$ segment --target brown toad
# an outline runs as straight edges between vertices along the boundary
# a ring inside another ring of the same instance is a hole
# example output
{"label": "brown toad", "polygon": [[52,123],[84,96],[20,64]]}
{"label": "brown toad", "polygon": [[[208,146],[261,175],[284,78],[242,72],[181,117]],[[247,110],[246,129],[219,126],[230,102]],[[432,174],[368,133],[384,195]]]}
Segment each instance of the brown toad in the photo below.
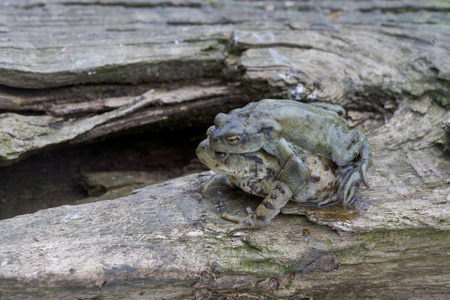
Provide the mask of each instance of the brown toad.
{"label": "brown toad", "polygon": [[340,177],[334,174],[336,165],[326,158],[298,152],[297,155],[308,168],[309,180],[300,191],[294,194],[289,186],[277,179],[284,169],[276,158],[262,150],[250,153],[237,154],[218,152],[211,148],[208,137],[199,144],[196,153],[199,159],[216,173],[211,179],[200,187],[199,191],[202,195],[213,186],[226,184],[232,187],[236,186],[249,193],[265,198],[254,212],[247,207],[248,216],[242,217],[223,213],[222,218],[238,223],[235,227],[231,228],[230,231],[246,228],[256,228],[268,225],[289,200],[305,205],[323,206],[340,201],[337,191]]}
{"label": "brown toad", "polygon": [[340,192],[344,205],[349,204],[353,197],[356,186],[361,182],[368,186],[366,173],[368,168],[372,165],[371,156],[371,148],[365,136],[357,130],[350,129],[346,120],[341,116],[345,114],[345,110],[341,106],[318,102],[309,104],[288,100],[280,100],[267,99],[257,102],[250,103],[244,107],[233,110],[227,114],[220,113],[216,116],[213,127],[209,130],[211,147],[216,151],[227,153],[251,153],[261,149],[276,157],[283,169],[278,176],[278,180],[289,186],[295,194],[301,192],[304,185],[308,183],[310,174],[308,168],[296,153],[300,152],[325,157],[338,165],[341,171],[345,171],[343,188]]}

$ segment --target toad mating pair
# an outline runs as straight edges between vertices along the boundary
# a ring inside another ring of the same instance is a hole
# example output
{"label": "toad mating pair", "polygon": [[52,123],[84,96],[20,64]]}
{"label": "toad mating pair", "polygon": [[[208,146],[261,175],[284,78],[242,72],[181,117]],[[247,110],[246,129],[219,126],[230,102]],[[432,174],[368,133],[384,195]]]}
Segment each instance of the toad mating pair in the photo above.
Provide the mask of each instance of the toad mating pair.
{"label": "toad mating pair", "polygon": [[347,121],[343,118],[345,111],[341,106],[319,102],[308,104],[295,101],[265,99],[234,110],[227,114],[220,113],[216,117],[214,123],[207,131],[207,138],[199,144],[196,153],[199,159],[216,173],[208,182],[199,187],[202,195],[212,186],[225,184],[238,187],[247,192],[265,198],[254,212],[248,207],[246,218],[223,213],[222,218],[238,223],[230,231],[246,228],[256,228],[268,225],[289,200],[305,205],[312,205],[320,207],[336,203],[342,200],[344,207],[352,202],[357,184],[361,182],[367,186],[367,170],[372,164],[370,146],[365,136],[357,130],[349,129]]}

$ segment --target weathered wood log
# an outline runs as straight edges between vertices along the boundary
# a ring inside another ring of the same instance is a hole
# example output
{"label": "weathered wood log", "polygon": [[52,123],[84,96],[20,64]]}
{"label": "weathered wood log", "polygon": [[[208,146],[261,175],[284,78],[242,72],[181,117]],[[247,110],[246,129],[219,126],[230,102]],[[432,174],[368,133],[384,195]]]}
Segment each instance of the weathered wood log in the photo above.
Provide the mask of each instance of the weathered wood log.
{"label": "weathered wood log", "polygon": [[[322,1],[314,2],[266,1],[115,1],[34,1],[16,0],[0,8],[0,107],[2,120],[21,120],[0,127],[2,164],[14,163],[17,159],[55,144],[83,142],[173,118],[211,118],[213,111],[229,109],[249,101],[270,97],[288,98],[307,101],[320,100],[341,104],[347,109],[351,124],[365,132],[372,146],[374,165],[369,172],[370,189],[360,188],[354,205],[346,210],[338,205],[319,210],[288,204],[268,227],[231,236],[224,234],[230,223],[219,218],[222,212],[244,213],[246,206],[254,208],[261,200],[237,190],[214,190],[201,199],[196,189],[210,174],[197,174],[146,187],[125,198],[73,206],[63,206],[0,221],[0,297],[5,299],[42,297],[63,298],[84,298],[88,297],[169,299],[237,297],[342,299],[357,298],[444,299],[450,292],[450,243],[450,174],[449,145],[450,45],[448,12],[450,7],[446,2],[392,1]],[[147,104],[132,101],[152,89],[156,90]]]}
{"label": "weathered wood log", "polygon": [[[104,1],[100,3],[87,1],[71,2],[61,1],[17,1],[5,4],[0,12],[3,42],[0,51],[0,109],[11,111],[33,111],[44,112],[51,115],[83,119],[91,113],[114,108],[127,102],[130,94],[135,97],[153,87],[157,92],[171,84],[172,91],[162,92],[161,98],[177,95],[178,101],[202,101],[210,114],[215,113],[218,103],[234,95],[241,105],[251,100],[274,97],[325,101],[342,104],[348,109],[377,111],[381,114],[390,113],[395,109],[394,99],[407,97],[416,99],[426,95],[442,105],[448,106],[450,64],[447,59],[450,46],[446,28],[448,5],[432,3],[391,1],[297,3],[220,1],[217,6],[210,6],[198,1]],[[130,121],[136,114],[112,124],[106,123],[81,137],[71,137],[79,141],[86,141],[145,124],[152,124],[168,118],[166,114],[141,112],[137,122]],[[178,116],[182,109],[171,101],[162,101],[162,106]],[[20,136],[13,137],[5,131],[2,137],[3,144],[21,142]],[[33,116],[39,124],[54,123],[45,116]],[[2,160],[14,162],[17,157],[1,154]],[[121,89],[112,84],[135,84]],[[200,81],[209,86],[201,88],[194,84]],[[46,89],[35,93],[23,89]],[[65,16],[62,20],[55,21],[55,15]],[[395,18],[388,14],[376,11],[396,13]],[[271,20],[262,25],[260,20]],[[36,151],[35,145],[27,151]],[[55,139],[55,145],[63,142]]]}
{"label": "weathered wood log", "polygon": [[448,185],[450,162],[433,145],[436,137],[442,135],[438,120],[450,117],[450,112],[429,101],[427,105],[418,110],[416,103],[401,102],[397,111],[387,124],[367,134],[374,151],[374,165],[369,174],[370,189],[361,188],[357,195],[358,201],[347,210],[338,205],[322,209],[307,208],[290,203],[283,211],[289,214],[305,214],[313,223],[300,216],[278,216],[268,227],[227,237],[224,231],[232,225],[218,216],[223,212],[244,212],[246,206],[255,207],[261,200],[236,190],[223,189],[209,192],[203,199],[197,192],[198,185],[210,178],[208,173],[196,174],[144,188],[125,198],[74,206],[65,206],[0,221],[1,291],[4,298],[25,297],[39,294],[44,297],[104,297],[196,298],[205,299],[223,294],[245,296],[253,298],[260,293],[266,297],[285,298],[293,297],[346,299],[350,297],[367,298],[418,298],[441,299],[450,292],[450,262],[448,258],[450,231],[450,190]]}
{"label": "weathered wood log", "polygon": [[64,122],[63,120],[50,117],[43,117],[27,116],[11,113],[1,114],[0,125],[3,129],[0,136],[4,141],[8,139],[9,143],[4,142],[0,144],[0,154],[4,161],[15,159],[26,152],[45,147],[52,144],[57,144],[74,138],[88,131],[101,124],[114,119],[125,116],[133,112],[154,102],[153,93],[153,89],[140,97],[134,99],[126,105],[106,113],[100,115],[96,115],[84,120]]}
{"label": "weathered wood log", "polygon": [[[224,100],[225,93],[230,94],[231,88],[218,87],[210,88],[202,88],[186,87],[181,95],[177,95],[173,92],[164,92],[154,93],[153,90],[137,97],[127,97],[107,99],[99,102],[92,102],[73,104],[59,105],[50,108],[50,112],[57,116],[27,116],[15,113],[0,113],[0,165],[7,165],[40,149],[44,149],[51,145],[57,145],[68,141],[75,143],[93,139],[140,126],[160,122],[175,116],[181,118],[189,116],[193,118],[199,118],[207,111],[214,111],[221,107],[224,108],[233,107],[245,102],[245,97],[230,95]],[[90,117],[70,118],[71,114],[85,113]],[[94,116],[88,115],[94,112],[101,112],[105,110],[111,110]],[[57,115],[69,115],[65,118]],[[140,109],[139,113],[135,112]]]}

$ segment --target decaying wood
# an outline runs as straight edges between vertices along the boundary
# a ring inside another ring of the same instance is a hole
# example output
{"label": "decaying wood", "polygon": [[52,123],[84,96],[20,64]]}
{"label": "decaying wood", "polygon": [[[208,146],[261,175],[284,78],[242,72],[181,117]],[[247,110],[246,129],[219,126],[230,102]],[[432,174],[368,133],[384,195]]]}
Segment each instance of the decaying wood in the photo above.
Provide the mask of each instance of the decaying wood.
{"label": "decaying wood", "polygon": [[266,98],[287,98],[307,101],[318,100],[341,104],[348,110],[350,124],[365,132],[372,146],[374,166],[369,170],[370,189],[359,188],[356,203],[347,210],[339,206],[315,209],[288,204],[269,227],[226,237],[227,221],[220,219],[220,212],[244,213],[246,206],[255,207],[261,200],[236,190],[221,189],[209,192],[202,200],[197,192],[198,185],[209,178],[209,173],[196,174],[143,188],[128,197],[74,206],[63,206],[0,221],[0,298],[64,297],[79,298],[104,296],[108,298],[205,299],[217,297],[338,299],[361,298],[442,299],[449,294],[450,185],[449,134],[450,65],[449,6],[446,2],[412,1],[161,1],[16,0],[3,5],[0,13],[0,164],[10,164],[24,156],[56,144],[85,142],[141,126],[161,124],[172,117],[194,121],[251,101]]}
{"label": "decaying wood", "polygon": [[441,141],[438,141],[438,143],[441,143],[446,151],[450,152],[450,119],[447,120],[442,123],[442,129],[446,132],[445,137],[443,137]]}
{"label": "decaying wood", "polygon": [[[446,25],[448,6],[444,4],[421,2],[387,1],[298,3],[294,2],[263,2],[222,1],[212,6],[202,2],[188,1],[162,2],[129,1],[125,2],[105,1],[99,3],[87,1],[16,1],[3,6],[0,14],[2,21],[2,47],[0,51],[0,109],[10,111],[36,111],[55,116],[85,118],[94,112],[104,111],[126,104],[130,93],[134,96],[145,93],[144,84],[162,93],[161,98],[175,96],[182,103],[186,101],[204,101],[205,107],[217,107],[217,99],[235,97],[235,104],[241,105],[248,101],[271,97],[326,101],[341,104],[348,108],[377,111],[381,114],[393,112],[394,99],[406,97],[416,99],[426,95],[442,105],[448,106],[450,64],[447,59],[450,46]],[[140,122],[129,122],[134,115],[111,126],[108,121],[94,133],[87,132],[79,141],[90,140],[134,127],[163,121],[172,116],[141,112]],[[49,116],[34,116],[43,131]],[[2,154],[2,160],[13,161],[18,157]],[[162,101],[162,106],[170,108],[175,103]],[[2,137],[3,143],[9,143],[10,135]],[[199,81],[206,85],[197,92]],[[125,88],[119,88],[118,84],[132,84]],[[35,93],[25,89],[43,89]],[[68,140],[54,140],[56,145]],[[181,109],[174,109],[173,114],[178,115]],[[104,97],[105,93],[113,93],[112,97]],[[218,110],[204,109],[211,114]],[[37,151],[33,144],[28,151]],[[65,18],[55,20],[56,14]],[[169,85],[172,91],[164,91]]]}
{"label": "decaying wood", "polygon": [[46,117],[25,116],[13,113],[5,113],[0,116],[0,125],[1,129],[0,136],[3,141],[9,140],[9,143],[4,142],[0,144],[0,151],[2,160],[11,160],[17,158],[24,153],[50,145],[70,140],[88,131],[101,124],[114,119],[128,115],[148,105],[154,101],[153,96],[153,90],[137,98],[131,102],[114,110],[82,120],[64,122],[64,120],[52,118],[48,116]]}
{"label": "decaying wood", "polygon": [[[149,92],[137,97],[130,97],[112,98],[94,102],[86,102],[74,104],[63,104],[50,107],[49,112],[53,115],[47,116],[26,116],[15,113],[0,114],[0,138],[3,142],[0,146],[0,165],[7,165],[12,163],[23,155],[51,145],[55,145],[69,141],[75,143],[90,140],[123,130],[166,120],[174,116],[182,117],[187,115],[196,116],[209,109],[213,111],[220,107],[235,106],[243,102],[243,97],[230,95],[227,99],[222,98],[224,94],[230,94],[232,88],[220,87],[207,88],[197,87],[186,87],[183,95],[178,95],[174,92],[152,92],[151,97]],[[69,115],[99,113],[98,115],[85,118],[65,118]]]}
{"label": "decaying wood", "polygon": [[[307,208],[291,203],[283,211],[295,216],[280,215],[267,227],[254,231],[247,231],[231,236],[224,234],[231,223],[219,218],[222,212],[243,213],[248,205],[254,209],[261,200],[237,190],[221,189],[208,192],[202,199],[196,190],[211,176],[209,172],[191,175],[138,190],[133,195],[115,200],[54,208],[0,222],[2,274],[1,287],[4,297],[27,297],[38,292],[45,297],[94,297],[98,296],[159,299],[163,298],[180,299],[192,298],[205,299],[225,294],[253,298],[259,297],[286,298],[292,297],[345,299],[360,298],[443,299],[449,292],[450,281],[448,256],[450,232],[450,189],[448,184],[450,161],[442,157],[440,150],[433,147],[434,138],[440,135],[439,119],[450,117],[450,112],[431,102],[420,113],[413,104],[403,101],[387,124],[366,134],[374,150],[374,164],[369,173],[370,189],[360,188],[357,194],[358,201],[347,210],[338,205],[323,209]],[[297,214],[305,214],[311,222]],[[401,135],[406,131],[411,138]]]}

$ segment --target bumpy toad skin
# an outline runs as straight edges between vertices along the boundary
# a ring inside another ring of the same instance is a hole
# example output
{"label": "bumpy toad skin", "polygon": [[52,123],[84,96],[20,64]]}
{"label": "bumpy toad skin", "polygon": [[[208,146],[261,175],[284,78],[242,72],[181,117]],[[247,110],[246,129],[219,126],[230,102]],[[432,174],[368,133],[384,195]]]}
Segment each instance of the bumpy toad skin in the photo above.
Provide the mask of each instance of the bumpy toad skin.
{"label": "bumpy toad skin", "polygon": [[240,217],[223,213],[222,218],[238,223],[235,227],[231,228],[230,231],[246,228],[258,228],[269,224],[289,200],[305,205],[323,206],[339,200],[337,189],[339,178],[334,174],[335,166],[332,162],[325,158],[307,154],[297,153],[299,158],[304,162],[308,169],[310,179],[300,192],[293,195],[291,188],[278,180],[278,176],[282,171],[282,167],[276,158],[262,150],[253,153],[229,154],[214,151],[209,144],[210,140],[206,139],[198,145],[196,153],[199,159],[216,173],[209,181],[200,187],[199,191],[202,195],[213,186],[226,184],[230,186],[236,186],[249,193],[265,198],[254,212],[247,207],[248,217]]}
{"label": "bumpy toad skin", "polygon": [[277,100],[267,99],[251,103],[242,108],[233,110],[228,114],[218,114],[215,119],[215,127],[210,128],[210,145],[216,151],[228,153],[248,153],[257,151],[261,149],[276,157],[284,169],[279,177],[280,181],[288,185],[297,194],[309,180],[309,170],[299,157],[295,155],[295,151],[321,156],[329,159],[341,167],[347,170],[351,167],[350,174],[346,176],[342,192],[344,206],[351,201],[355,185],[362,181],[367,186],[367,170],[371,165],[371,148],[365,136],[359,131],[349,129],[347,121],[341,117],[345,112],[341,106],[322,103],[307,104],[289,100]]}

